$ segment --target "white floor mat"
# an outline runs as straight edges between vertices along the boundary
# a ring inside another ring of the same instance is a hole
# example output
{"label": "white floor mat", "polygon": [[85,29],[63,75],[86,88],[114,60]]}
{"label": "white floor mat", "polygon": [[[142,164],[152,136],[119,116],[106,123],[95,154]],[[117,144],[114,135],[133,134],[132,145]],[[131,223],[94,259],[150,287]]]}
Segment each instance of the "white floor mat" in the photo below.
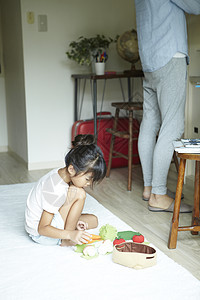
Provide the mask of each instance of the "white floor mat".
{"label": "white floor mat", "polygon": [[[169,258],[163,253],[157,249],[157,262],[156,266],[140,270],[136,270],[119,265],[112,262],[112,255],[100,256],[97,258],[89,261],[82,258],[71,248],[67,248],[56,246],[44,246],[36,244],[29,238],[24,229],[24,213],[26,198],[33,184],[18,184],[10,185],[0,186],[0,299],[5,300],[28,300],[37,299],[48,300],[82,300],[120,300],[124,299],[145,300],[164,300],[185,299],[200,300],[200,283],[192,274]],[[84,211],[98,215],[99,221],[99,229],[102,225],[109,224],[115,226],[118,231],[125,230],[133,230],[137,231],[137,228],[131,228],[97,202],[94,198],[88,195]],[[97,229],[90,232],[98,234],[99,230]]]}

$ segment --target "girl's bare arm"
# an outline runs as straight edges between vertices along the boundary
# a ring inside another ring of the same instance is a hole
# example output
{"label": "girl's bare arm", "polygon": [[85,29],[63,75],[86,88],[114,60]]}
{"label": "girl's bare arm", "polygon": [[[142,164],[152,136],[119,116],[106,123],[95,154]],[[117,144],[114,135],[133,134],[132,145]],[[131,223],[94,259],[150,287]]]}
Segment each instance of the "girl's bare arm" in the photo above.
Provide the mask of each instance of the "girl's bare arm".
{"label": "girl's bare arm", "polygon": [[46,211],[43,211],[38,227],[38,233],[41,235],[53,238],[63,239],[64,240],[65,239],[73,241],[74,243],[81,244],[88,241],[90,238],[90,234],[84,231],[74,230],[70,230],[64,229],[64,230],[56,228],[50,225],[54,215]]}

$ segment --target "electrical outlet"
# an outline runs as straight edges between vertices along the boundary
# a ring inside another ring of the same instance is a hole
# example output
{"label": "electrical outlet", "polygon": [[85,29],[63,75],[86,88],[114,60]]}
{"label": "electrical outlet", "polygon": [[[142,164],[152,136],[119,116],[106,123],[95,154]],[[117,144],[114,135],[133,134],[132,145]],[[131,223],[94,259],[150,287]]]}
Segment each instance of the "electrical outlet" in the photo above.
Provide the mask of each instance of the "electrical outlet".
{"label": "electrical outlet", "polygon": [[198,127],[194,127],[194,133],[198,133]]}
{"label": "electrical outlet", "polygon": [[47,15],[38,15],[38,31],[41,32],[47,32]]}
{"label": "electrical outlet", "polygon": [[27,23],[30,24],[34,24],[34,12],[30,11],[28,12],[27,13]]}

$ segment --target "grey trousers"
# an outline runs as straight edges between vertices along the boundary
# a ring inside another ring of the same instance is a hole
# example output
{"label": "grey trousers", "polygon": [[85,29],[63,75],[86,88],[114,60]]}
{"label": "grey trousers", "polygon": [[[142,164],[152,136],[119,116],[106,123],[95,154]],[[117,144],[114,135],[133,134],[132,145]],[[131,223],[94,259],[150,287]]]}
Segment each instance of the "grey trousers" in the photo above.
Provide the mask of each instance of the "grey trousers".
{"label": "grey trousers", "polygon": [[144,102],[143,107],[143,117],[140,128],[138,147],[143,172],[144,186],[152,186],[152,193],[163,195],[167,193],[167,177],[172,158],[173,152],[174,151],[172,142],[181,137],[184,131],[185,102],[186,98],[186,83],[187,73],[186,58],[172,58],[169,63],[157,71],[145,73],[145,77],[143,83]]}

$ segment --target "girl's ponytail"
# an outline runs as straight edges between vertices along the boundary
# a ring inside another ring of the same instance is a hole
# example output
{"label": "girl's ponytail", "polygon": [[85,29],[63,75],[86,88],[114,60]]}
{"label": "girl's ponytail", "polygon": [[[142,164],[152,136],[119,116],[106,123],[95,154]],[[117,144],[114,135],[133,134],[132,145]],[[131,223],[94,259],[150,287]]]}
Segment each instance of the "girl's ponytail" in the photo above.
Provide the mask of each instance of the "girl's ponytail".
{"label": "girl's ponytail", "polygon": [[94,135],[89,134],[85,135],[82,135],[80,134],[75,137],[74,141],[72,141],[72,146],[75,147],[85,145],[90,145],[95,143],[95,140]]}

